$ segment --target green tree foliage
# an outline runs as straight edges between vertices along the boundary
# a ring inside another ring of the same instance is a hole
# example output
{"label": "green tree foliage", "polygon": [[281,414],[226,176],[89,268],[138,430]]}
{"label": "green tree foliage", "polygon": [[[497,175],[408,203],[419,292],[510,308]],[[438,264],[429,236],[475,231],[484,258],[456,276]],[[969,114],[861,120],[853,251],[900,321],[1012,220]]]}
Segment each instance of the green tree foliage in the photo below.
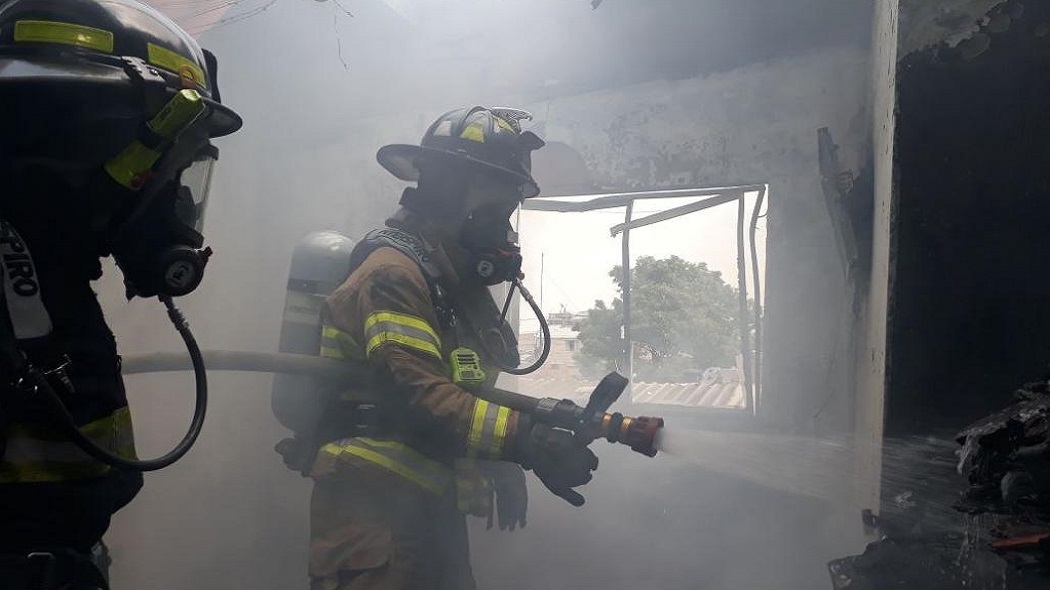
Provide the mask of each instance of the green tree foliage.
{"label": "green tree foliage", "polygon": [[[719,272],[708,269],[706,263],[692,263],[675,256],[663,260],[647,256],[639,258],[631,272],[632,336],[635,351],[634,368],[637,380],[674,382],[687,379],[687,373],[711,367],[732,367],[739,348],[739,335],[737,290],[726,283]],[[577,360],[584,374],[592,378],[614,369],[621,357],[623,312],[622,298],[616,297],[609,306],[599,299],[576,327],[580,332],[581,349],[577,354]],[[622,294],[621,267],[616,266],[609,273]]]}

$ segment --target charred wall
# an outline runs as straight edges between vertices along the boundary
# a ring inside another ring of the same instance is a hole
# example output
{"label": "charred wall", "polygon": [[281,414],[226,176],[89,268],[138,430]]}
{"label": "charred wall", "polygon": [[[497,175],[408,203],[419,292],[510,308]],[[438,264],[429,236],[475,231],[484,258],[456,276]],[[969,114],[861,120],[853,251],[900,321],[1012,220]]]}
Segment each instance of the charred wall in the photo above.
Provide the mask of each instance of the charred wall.
{"label": "charred wall", "polygon": [[1050,253],[1045,221],[1050,211],[1050,185],[1046,170],[1050,155],[1050,118],[1045,114],[1050,83],[1050,4],[1012,1],[1000,4],[981,20],[978,31],[952,47],[945,43],[903,56],[897,69],[898,113],[895,154],[897,182],[896,263],[889,334],[889,371],[886,407],[887,435],[928,431],[940,427],[957,427],[1008,402],[1012,391],[1023,382],[1039,376],[1050,359],[1050,320],[1046,300],[1050,279],[1044,268]]}

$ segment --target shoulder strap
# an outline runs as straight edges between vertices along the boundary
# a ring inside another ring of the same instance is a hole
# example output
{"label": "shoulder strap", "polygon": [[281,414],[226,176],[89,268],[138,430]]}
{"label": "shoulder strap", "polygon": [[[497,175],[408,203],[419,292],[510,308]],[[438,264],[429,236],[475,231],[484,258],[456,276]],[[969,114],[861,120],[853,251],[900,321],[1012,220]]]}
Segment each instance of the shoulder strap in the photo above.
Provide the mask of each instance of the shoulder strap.
{"label": "shoulder strap", "polygon": [[369,232],[351,253],[350,268],[352,273],[374,250],[383,247],[390,247],[412,259],[420,268],[428,285],[431,297],[437,310],[439,320],[445,328],[456,325],[455,316],[452,304],[440,283],[441,273],[431,259],[429,251],[422,239],[401,229],[386,227]]}
{"label": "shoulder strap", "polygon": [[463,311],[463,322],[458,321],[457,306],[440,285],[441,273],[431,260],[429,250],[421,238],[398,228],[387,227],[369,232],[352,252],[350,265],[351,271],[359,266],[369,254],[381,247],[391,247],[404,254],[419,265],[428,284],[442,328],[455,327],[461,338],[475,341],[484,348],[490,357],[510,366],[516,366],[519,361],[516,338],[510,325],[504,321],[501,325],[488,326],[487,319],[499,318],[499,309],[488,293],[475,305],[467,305]]}

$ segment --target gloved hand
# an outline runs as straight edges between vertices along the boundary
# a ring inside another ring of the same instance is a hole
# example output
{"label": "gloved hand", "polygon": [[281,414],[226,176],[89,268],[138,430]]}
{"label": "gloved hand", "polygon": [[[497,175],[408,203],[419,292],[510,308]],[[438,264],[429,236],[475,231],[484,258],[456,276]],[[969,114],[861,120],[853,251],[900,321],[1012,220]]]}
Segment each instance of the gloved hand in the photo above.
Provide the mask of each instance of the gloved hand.
{"label": "gloved hand", "polygon": [[[496,500],[496,512],[500,530],[514,531],[518,527],[525,528],[528,505],[528,494],[524,471],[520,465],[513,463],[500,461],[500,462],[483,462],[482,470],[490,476],[492,481]],[[492,525],[491,519],[488,526],[490,529]]]}
{"label": "gloved hand", "polygon": [[456,459],[454,466],[457,505],[460,512],[476,517],[485,518],[491,523],[494,512],[494,492],[491,477],[481,469],[481,461],[469,459]]}
{"label": "gloved hand", "polygon": [[303,477],[308,477],[317,451],[316,446],[297,437],[283,439],[276,444],[274,450],[281,455],[283,461],[286,467],[294,471],[299,471]]}
{"label": "gloved hand", "polygon": [[577,507],[584,504],[584,497],[572,488],[584,485],[592,479],[592,472],[598,468],[598,459],[591,450],[577,443],[572,433],[565,430],[552,428],[542,424],[535,424],[530,427],[519,441],[518,453],[517,457],[523,468],[532,470],[551,492]]}
{"label": "gloved hand", "polygon": [[487,519],[487,528],[491,529],[498,515],[499,529],[512,531],[519,527],[524,528],[526,524],[528,493],[523,469],[520,465],[506,461],[495,461],[460,459],[455,462],[457,493],[457,501],[460,511],[466,514]]}

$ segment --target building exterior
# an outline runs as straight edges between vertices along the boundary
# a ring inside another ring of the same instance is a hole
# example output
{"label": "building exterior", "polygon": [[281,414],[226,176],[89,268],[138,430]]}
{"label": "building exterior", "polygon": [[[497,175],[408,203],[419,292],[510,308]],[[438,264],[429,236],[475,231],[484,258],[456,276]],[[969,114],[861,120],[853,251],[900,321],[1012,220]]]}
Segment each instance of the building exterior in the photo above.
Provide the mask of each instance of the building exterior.
{"label": "building exterior", "polygon": [[[548,356],[543,366],[527,377],[536,380],[580,381],[583,377],[579,373],[576,354],[580,347],[579,332],[573,328],[575,323],[584,316],[563,311],[549,314],[547,320],[550,328],[551,348]],[[531,364],[541,352],[543,343],[541,332],[530,332],[521,334],[523,365]],[[531,343],[533,348],[527,349],[525,343]]]}

